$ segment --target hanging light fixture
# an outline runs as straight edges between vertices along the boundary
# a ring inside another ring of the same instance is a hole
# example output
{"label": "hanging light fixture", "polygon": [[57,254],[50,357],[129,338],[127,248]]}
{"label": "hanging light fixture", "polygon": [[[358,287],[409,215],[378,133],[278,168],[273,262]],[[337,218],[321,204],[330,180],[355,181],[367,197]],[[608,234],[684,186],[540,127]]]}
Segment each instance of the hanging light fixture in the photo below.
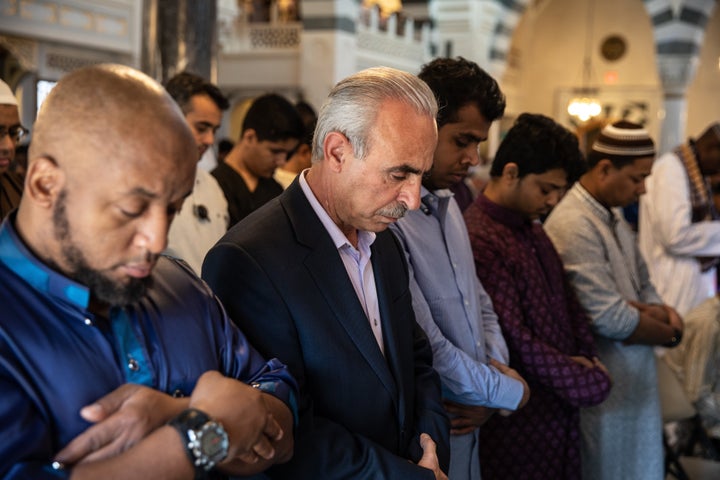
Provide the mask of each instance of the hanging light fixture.
{"label": "hanging light fixture", "polygon": [[582,81],[582,87],[574,90],[575,95],[568,105],[567,110],[569,114],[579,119],[580,121],[585,122],[601,113],[602,107],[596,97],[597,89],[591,86],[592,74],[592,62],[591,53],[593,30],[593,15],[595,0],[589,0],[587,12],[586,32],[585,49],[583,62]]}

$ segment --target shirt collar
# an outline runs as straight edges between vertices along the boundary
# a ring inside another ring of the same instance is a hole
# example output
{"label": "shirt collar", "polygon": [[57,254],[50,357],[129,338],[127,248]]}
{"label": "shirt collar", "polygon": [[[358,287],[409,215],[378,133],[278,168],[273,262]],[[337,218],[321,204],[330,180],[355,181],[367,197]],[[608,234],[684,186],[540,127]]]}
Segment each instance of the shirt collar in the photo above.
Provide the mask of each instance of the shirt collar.
{"label": "shirt collar", "polygon": [[532,227],[532,221],[518,212],[499,205],[490,200],[481,192],[478,197],[477,201],[482,210],[486,212],[489,217],[498,222],[506,225],[511,228]]}
{"label": "shirt collar", "polygon": [[445,218],[450,201],[455,195],[448,189],[441,189],[430,191],[422,185],[420,194],[421,198],[421,203],[420,207],[421,211],[427,215],[432,214],[442,222],[444,223]]}
{"label": "shirt collar", "polygon": [[580,201],[584,203],[592,212],[597,217],[608,225],[613,226],[616,221],[616,218],[613,212],[604,206],[599,202],[583,187],[579,181],[577,181],[568,194],[576,195]]}
{"label": "shirt collar", "polygon": [[89,306],[90,292],[88,288],[51,269],[36,257],[26,246],[14,228],[15,214],[11,214],[0,224],[0,261],[12,271],[31,285],[40,292],[70,303],[84,309]]}
{"label": "shirt collar", "polygon": [[[330,217],[326,211],[319,202],[309,186],[305,177],[309,169],[305,169],[299,176],[299,182],[302,190],[311,206],[321,222],[329,234],[336,248],[339,249],[346,245],[352,247],[352,245],[345,235]],[[358,245],[359,249],[368,249],[374,241],[376,237],[375,233],[362,230],[358,230]]]}

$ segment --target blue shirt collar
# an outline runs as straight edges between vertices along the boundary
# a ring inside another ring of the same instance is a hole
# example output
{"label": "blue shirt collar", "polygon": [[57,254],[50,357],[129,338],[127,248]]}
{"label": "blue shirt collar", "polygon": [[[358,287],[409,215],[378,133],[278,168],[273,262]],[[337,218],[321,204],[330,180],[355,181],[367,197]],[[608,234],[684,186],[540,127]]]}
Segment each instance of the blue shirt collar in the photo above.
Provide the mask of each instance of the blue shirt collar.
{"label": "blue shirt collar", "polygon": [[17,233],[14,226],[15,214],[7,216],[0,226],[0,261],[12,271],[31,285],[40,292],[70,303],[84,309],[88,308],[90,296],[90,292],[88,288],[74,281],[51,269],[36,257],[26,246]]}
{"label": "blue shirt collar", "polygon": [[421,200],[420,210],[427,215],[432,214],[441,220],[444,220],[450,200],[454,195],[450,189],[439,189],[432,191],[428,190],[425,186],[421,186],[420,196]]}

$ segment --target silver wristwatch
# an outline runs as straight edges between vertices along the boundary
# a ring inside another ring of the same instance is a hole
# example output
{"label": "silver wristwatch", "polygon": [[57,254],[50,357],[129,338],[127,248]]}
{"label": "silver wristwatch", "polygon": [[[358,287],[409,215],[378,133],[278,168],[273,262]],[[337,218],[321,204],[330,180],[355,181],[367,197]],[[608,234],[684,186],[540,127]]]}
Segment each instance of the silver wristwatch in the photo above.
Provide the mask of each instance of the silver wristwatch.
{"label": "silver wristwatch", "polygon": [[184,411],[169,423],[179,432],[183,441],[187,455],[195,468],[196,478],[204,478],[206,473],[227,457],[229,445],[228,437],[226,432],[221,424],[213,420],[206,414],[200,410],[191,408]]}

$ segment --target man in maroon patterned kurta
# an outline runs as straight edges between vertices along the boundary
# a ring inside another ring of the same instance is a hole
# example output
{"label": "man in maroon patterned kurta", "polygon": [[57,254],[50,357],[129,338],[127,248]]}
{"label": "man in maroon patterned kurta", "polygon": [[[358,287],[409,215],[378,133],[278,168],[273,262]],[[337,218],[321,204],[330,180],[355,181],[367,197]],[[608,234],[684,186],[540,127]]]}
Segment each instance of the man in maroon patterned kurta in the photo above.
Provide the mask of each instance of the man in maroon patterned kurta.
{"label": "man in maroon patterned kurta", "polygon": [[572,178],[576,176],[582,161],[576,137],[548,118],[538,115],[522,114],[508,133],[497,153],[491,169],[491,180],[485,191],[465,212],[478,276],[491,297],[510,351],[510,364],[528,381],[532,394],[526,407],[510,416],[495,415],[481,428],[480,453],[483,480],[502,479],[579,479],[581,474],[579,426],[579,408],[599,404],[610,392],[611,381],[604,366],[598,361],[588,318],[565,279],[561,260],[538,220],[556,204]]}

